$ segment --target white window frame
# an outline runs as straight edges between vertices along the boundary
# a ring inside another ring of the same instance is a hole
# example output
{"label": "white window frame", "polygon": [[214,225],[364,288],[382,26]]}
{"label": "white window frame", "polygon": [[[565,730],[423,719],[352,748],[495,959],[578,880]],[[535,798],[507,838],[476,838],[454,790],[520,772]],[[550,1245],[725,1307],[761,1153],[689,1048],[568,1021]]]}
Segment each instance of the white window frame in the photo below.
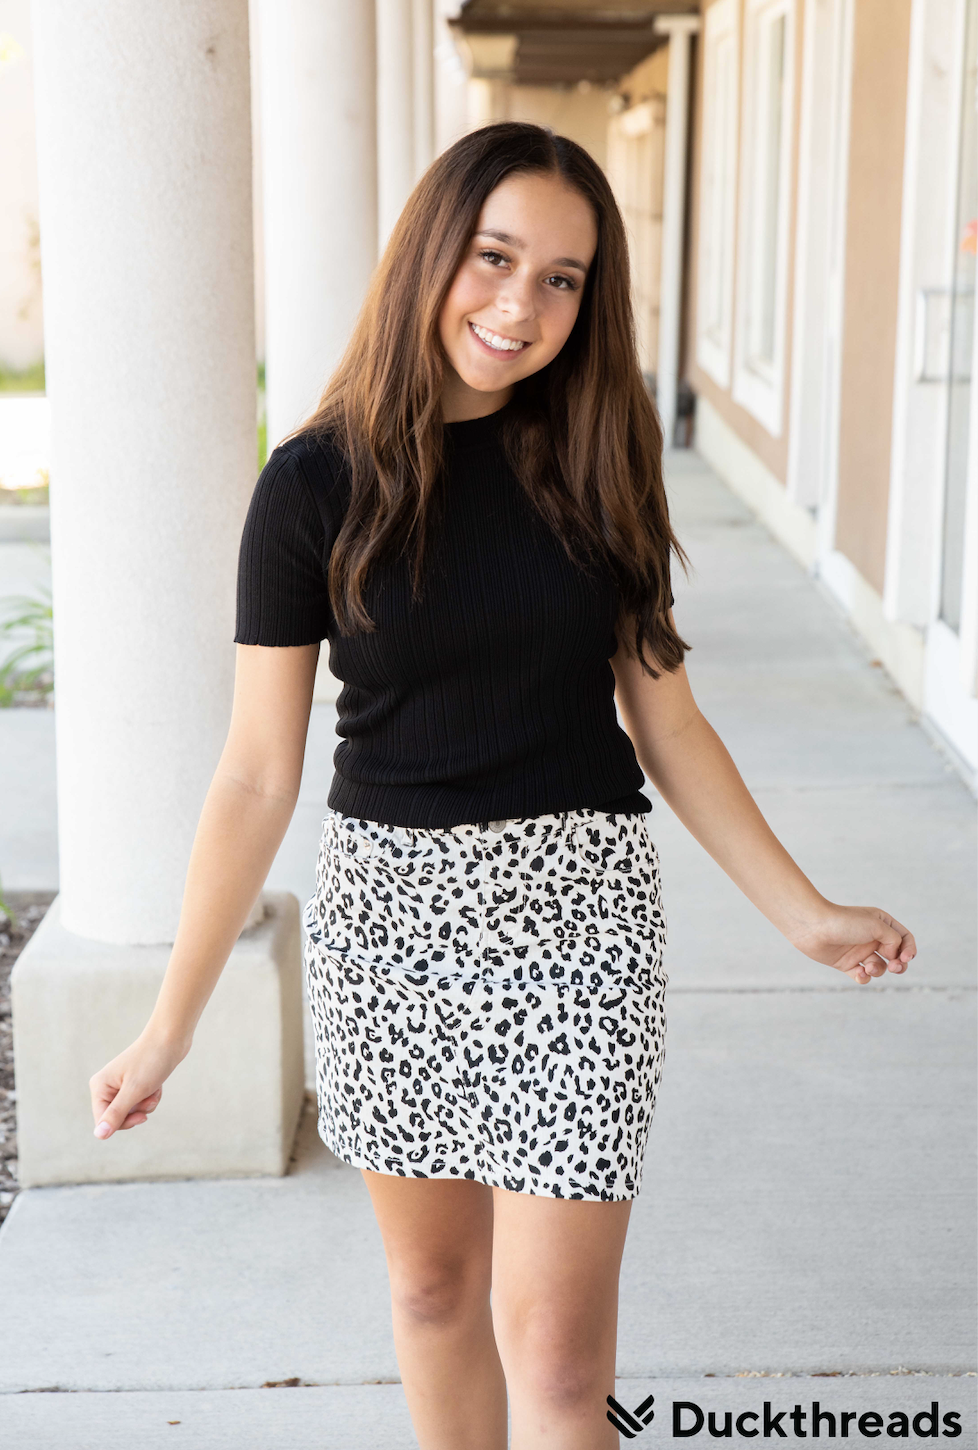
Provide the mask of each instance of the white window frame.
{"label": "white window frame", "polygon": [[[789,254],[788,247],[791,204],[791,163],[794,134],[795,88],[795,0],[746,0],[744,47],[744,103],[742,119],[736,311],[735,315],[733,400],[752,414],[773,437],[780,437],[783,430]],[[760,263],[756,238],[765,196],[760,190],[765,172],[766,111],[767,97],[761,82],[762,49],[778,20],[784,18],[784,87],[777,163],[778,207],[775,228],[775,286],[773,304],[773,355],[769,360],[751,354],[750,347]]]}
{"label": "white window frame", "polygon": [[[696,356],[698,366],[722,388],[730,388],[733,318],[738,99],[739,87],[739,6],[736,0],[718,0],[705,11],[703,30],[704,60],[702,149],[700,163],[697,275],[697,323]],[[710,299],[718,299],[719,323],[711,315]],[[726,81],[725,89],[718,84],[718,74]]]}

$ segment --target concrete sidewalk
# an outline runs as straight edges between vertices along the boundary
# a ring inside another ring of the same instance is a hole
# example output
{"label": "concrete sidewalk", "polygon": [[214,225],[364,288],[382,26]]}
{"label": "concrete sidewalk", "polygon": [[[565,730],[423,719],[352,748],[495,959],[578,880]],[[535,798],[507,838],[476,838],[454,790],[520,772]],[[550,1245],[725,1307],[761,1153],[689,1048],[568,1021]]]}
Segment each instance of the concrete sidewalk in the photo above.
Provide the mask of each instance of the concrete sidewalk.
{"label": "concrete sidewalk", "polygon": [[[671,1408],[680,1399],[722,1413],[818,1404],[831,1413],[963,1411],[961,1445],[975,1444],[974,1102],[975,1098],[975,803],[956,773],[913,721],[908,707],[813,584],[693,454],[677,454],[668,465],[675,520],[697,571],[689,584],[677,577],[677,621],[694,648],[687,664],[695,693],[780,837],[826,896],[882,906],[915,930],[920,955],[907,974],[860,987],[796,954],[741,896],[657,799],[653,818],[670,925],[667,1059],[641,1193],[633,1208],[622,1276],[617,1396],[627,1408],[654,1392],[657,1412],[642,1444],[673,1443]],[[314,1114],[307,1110],[288,1177],[30,1189],[19,1195],[0,1233],[0,1293],[7,1325],[0,1376],[0,1444],[39,1450],[169,1445],[403,1450],[413,1444],[392,1344],[383,1249],[360,1173],[336,1163],[316,1136]],[[5,887],[57,886],[51,712],[0,712],[0,798],[20,804],[0,833],[0,869]],[[301,800],[268,884],[308,896],[332,763],[332,710],[315,707]],[[261,1386],[297,1378],[276,1395]]]}

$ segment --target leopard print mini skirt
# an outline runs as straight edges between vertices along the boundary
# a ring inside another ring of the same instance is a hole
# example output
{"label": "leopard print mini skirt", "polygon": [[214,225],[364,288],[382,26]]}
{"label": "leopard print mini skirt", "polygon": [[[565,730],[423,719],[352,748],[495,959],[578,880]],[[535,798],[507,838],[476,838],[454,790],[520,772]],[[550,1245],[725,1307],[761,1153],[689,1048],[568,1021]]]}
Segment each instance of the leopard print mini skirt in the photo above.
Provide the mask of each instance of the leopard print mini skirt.
{"label": "leopard print mini skirt", "polygon": [[636,1198],[664,1058],[666,974],[661,964],[667,928],[661,902],[658,858],[645,817],[585,809],[447,828],[409,828],[356,819],[331,809],[323,821],[315,890],[303,909],[305,978],[316,1038],[318,1133],[337,1158],[353,1166],[405,1177],[470,1179],[504,1189],[559,1198],[613,1200]]}

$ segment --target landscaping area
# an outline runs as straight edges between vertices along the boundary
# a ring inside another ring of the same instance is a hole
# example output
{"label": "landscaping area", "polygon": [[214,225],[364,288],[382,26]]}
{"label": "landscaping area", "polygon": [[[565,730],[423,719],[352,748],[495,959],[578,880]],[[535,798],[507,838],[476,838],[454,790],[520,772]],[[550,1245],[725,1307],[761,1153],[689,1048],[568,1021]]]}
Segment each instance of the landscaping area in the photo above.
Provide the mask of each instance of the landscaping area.
{"label": "landscaping area", "polygon": [[0,896],[0,1225],[5,1218],[19,1190],[16,1125],[16,1089],[14,1069],[10,979],[15,962],[45,915],[55,893],[49,891],[8,893],[7,900]]}

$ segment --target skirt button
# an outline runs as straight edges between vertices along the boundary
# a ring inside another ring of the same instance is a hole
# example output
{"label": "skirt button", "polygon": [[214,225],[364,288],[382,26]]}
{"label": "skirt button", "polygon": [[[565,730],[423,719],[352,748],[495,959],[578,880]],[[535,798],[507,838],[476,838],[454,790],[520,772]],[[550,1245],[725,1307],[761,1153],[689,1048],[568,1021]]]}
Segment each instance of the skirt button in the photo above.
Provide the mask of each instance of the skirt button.
{"label": "skirt button", "polygon": [[503,830],[507,824],[507,820],[495,820],[489,822],[489,827],[494,831],[498,832]]}

